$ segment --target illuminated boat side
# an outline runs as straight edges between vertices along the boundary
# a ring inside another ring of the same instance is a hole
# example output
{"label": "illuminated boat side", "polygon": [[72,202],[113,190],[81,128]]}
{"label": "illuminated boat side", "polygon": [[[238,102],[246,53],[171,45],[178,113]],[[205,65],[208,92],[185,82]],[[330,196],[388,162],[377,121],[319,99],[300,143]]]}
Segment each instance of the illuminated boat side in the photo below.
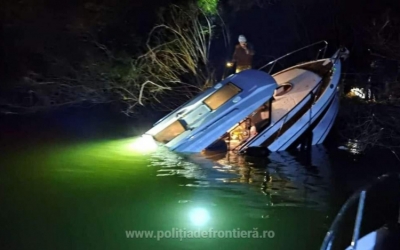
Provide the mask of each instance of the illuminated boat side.
{"label": "illuminated boat side", "polygon": [[155,140],[173,150],[181,152],[200,152],[219,138],[256,109],[271,98],[277,86],[275,79],[265,72],[254,70],[247,70],[231,76],[212,88],[199,95],[182,107],[174,111],[144,134],[153,136]]}
{"label": "illuminated boat side", "polygon": [[[348,55],[348,51],[340,49],[332,57],[313,60],[295,65],[274,74],[260,70],[249,69],[230,76],[214,86],[200,94],[159,121],[145,134],[174,151],[181,152],[199,152],[212,148],[216,145],[223,145],[219,149],[245,153],[248,148],[260,147],[267,148],[271,151],[281,151],[298,144],[300,139],[308,134],[312,134],[312,144],[319,144],[324,141],[332,126],[337,114],[339,106],[338,88],[341,72],[341,61]],[[290,53],[269,63],[274,66],[277,61],[292,53]],[[323,40],[324,47],[318,51],[325,53],[327,43]],[[297,51],[322,43],[320,42],[303,48]]]}
{"label": "illuminated boat side", "polygon": [[[300,85],[306,86],[308,90],[295,89],[293,94],[288,93],[286,102],[293,99],[293,96],[304,94],[300,101],[294,101],[295,105],[291,104],[286,104],[287,107],[283,112],[279,110],[286,106],[281,104],[282,100],[272,103],[271,114],[272,120],[270,126],[259,132],[258,135],[242,145],[237,151],[245,153],[248,147],[266,147],[271,151],[279,151],[286,150],[290,147],[298,145],[300,139],[307,133],[311,134],[312,140],[311,145],[322,144],[332,127],[338,111],[339,105],[338,87],[340,79],[341,69],[340,49],[330,58],[300,64],[273,75],[279,85],[279,75],[292,73],[293,77],[291,80],[295,86]],[[297,75],[299,70],[306,76],[304,81]],[[280,112],[284,115],[275,115],[278,119],[274,117],[274,112]]]}

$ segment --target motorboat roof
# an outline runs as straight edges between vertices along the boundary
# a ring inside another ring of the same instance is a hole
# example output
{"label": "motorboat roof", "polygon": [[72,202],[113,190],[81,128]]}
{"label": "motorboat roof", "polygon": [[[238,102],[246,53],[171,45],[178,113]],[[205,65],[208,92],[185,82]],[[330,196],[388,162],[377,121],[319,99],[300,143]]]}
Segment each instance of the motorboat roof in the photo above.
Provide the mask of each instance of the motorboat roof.
{"label": "motorboat roof", "polygon": [[211,88],[201,93],[193,99],[172,112],[154,125],[154,127],[145,133],[152,136],[157,141],[163,143],[172,150],[183,151],[198,152],[204,149],[210,143],[218,139],[224,133],[247,116],[262,104],[270,99],[278,85],[273,77],[266,72],[250,69],[231,75]]}
{"label": "motorboat roof", "polygon": [[[250,91],[251,92],[256,87],[271,85],[277,87],[277,83],[275,79],[269,74],[263,71],[253,69],[249,69],[240,72],[236,74],[233,74],[229,76],[220,83],[224,83],[231,82],[233,83],[242,89],[246,91]],[[217,85],[214,86],[218,86],[218,83]]]}

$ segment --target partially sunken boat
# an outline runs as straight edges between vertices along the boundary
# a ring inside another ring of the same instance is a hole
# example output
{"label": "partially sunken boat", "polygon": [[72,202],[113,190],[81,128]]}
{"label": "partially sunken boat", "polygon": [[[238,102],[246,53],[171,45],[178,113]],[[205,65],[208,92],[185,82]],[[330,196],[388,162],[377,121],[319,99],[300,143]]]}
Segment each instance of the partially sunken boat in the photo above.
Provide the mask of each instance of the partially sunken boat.
{"label": "partially sunken boat", "polygon": [[[300,139],[307,135],[313,145],[322,143],[331,129],[337,114],[339,106],[338,86],[341,73],[341,62],[348,54],[348,50],[340,49],[329,58],[324,58],[327,43],[323,41],[305,47],[288,54],[269,63],[258,70],[250,69],[229,76],[211,88],[204,91],[154,124],[155,125],[142,136],[162,144],[174,151],[181,152],[200,152],[204,150],[220,149],[231,150],[243,153],[250,148],[259,147],[266,148],[271,151],[281,151],[298,144]],[[322,45],[315,60],[295,65],[273,74],[272,70],[279,61],[288,56],[311,47]],[[271,67],[268,72],[264,71],[266,67]]]}

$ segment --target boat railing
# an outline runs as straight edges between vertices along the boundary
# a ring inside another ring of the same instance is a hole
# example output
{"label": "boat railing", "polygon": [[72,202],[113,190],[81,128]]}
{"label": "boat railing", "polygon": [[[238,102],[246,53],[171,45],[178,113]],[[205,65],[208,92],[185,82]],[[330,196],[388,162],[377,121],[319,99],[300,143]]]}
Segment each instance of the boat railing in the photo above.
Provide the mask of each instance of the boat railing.
{"label": "boat railing", "polygon": [[351,196],[345,203],[341,208],[334,220],[330,228],[325,237],[320,250],[331,250],[334,245],[334,241],[337,237],[340,227],[344,222],[346,215],[350,213],[350,209],[354,207],[358,201],[356,216],[350,245],[350,249],[355,250],[357,249],[357,243],[360,237],[360,232],[362,221],[364,215],[365,205],[368,192],[376,190],[378,185],[389,182],[391,180],[396,181],[400,186],[400,176],[397,172],[396,174],[386,174],[381,176],[376,179],[370,184],[365,186]]}
{"label": "boat railing", "polygon": [[301,51],[303,51],[309,48],[320,46],[322,46],[322,47],[318,49],[318,51],[317,55],[315,59],[316,60],[320,59],[320,56],[322,52],[322,56],[321,59],[325,57],[326,51],[328,46],[328,42],[324,40],[308,45],[296,50],[286,54],[270,62],[259,68],[259,70],[262,70],[269,66],[270,66],[270,68],[267,72],[270,74],[271,74],[277,62],[281,61],[281,60],[290,56],[296,54]]}
{"label": "boat railing", "polygon": [[[316,96],[316,93],[321,84],[324,80],[324,78],[322,78],[311,90],[307,95],[292,108],[289,112],[284,115],[277,121],[271,125],[278,124],[282,121],[283,121],[282,125],[278,132],[277,137],[279,137],[280,131],[285,122],[285,119],[294,112],[298,108],[296,107],[300,106],[310,95],[312,99],[313,96]],[[239,152],[241,152],[247,147],[245,146],[252,142],[259,138],[260,137],[256,136],[252,138],[249,141],[242,145],[240,146],[243,148],[239,149]],[[315,101],[314,99],[313,103],[313,105]]]}
{"label": "boat railing", "polygon": [[[316,96],[316,92],[318,92],[318,90],[321,84],[324,80],[324,78],[322,78],[311,90],[302,100],[298,103],[287,113],[280,118],[275,124],[277,124],[282,121],[283,121],[278,133],[277,136],[278,138],[280,135],[280,131],[282,128],[287,119],[292,112],[295,113],[298,106],[300,106],[304,101],[308,99],[308,97],[312,98]],[[315,100],[313,100],[312,104],[314,104]]]}
{"label": "boat railing", "polygon": [[[324,81],[325,77],[322,77],[320,81],[316,84],[304,98],[300,101],[287,113],[281,117],[278,121],[274,122],[274,124],[277,124],[283,121],[282,125],[278,132],[277,137],[279,137],[281,129],[284,124],[285,120],[283,119],[287,119],[296,109],[299,105],[303,104],[304,100],[305,100],[310,96],[315,98],[312,104],[314,104],[318,99],[319,95],[316,94],[321,85]],[[254,141],[260,137],[256,136],[255,136],[243,145],[239,152],[243,152],[243,151],[248,144]],[[331,59],[333,59],[333,65],[335,65],[336,61],[341,59],[340,58],[339,53],[338,56],[335,56]],[[310,116],[310,121],[311,119],[311,114]]]}

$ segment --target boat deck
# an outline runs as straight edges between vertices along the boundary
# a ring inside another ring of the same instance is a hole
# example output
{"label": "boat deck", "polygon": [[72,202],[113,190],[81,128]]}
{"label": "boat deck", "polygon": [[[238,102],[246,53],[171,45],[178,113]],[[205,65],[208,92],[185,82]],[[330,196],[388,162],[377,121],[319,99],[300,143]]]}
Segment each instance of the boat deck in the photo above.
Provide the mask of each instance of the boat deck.
{"label": "boat deck", "polygon": [[293,86],[288,92],[281,95],[274,95],[275,100],[272,104],[272,113],[271,122],[274,123],[280,119],[296,106],[310,91],[312,89],[319,83],[322,78],[313,72],[302,69],[295,68],[274,76],[273,76],[278,84],[279,85],[285,84],[289,84]]}

